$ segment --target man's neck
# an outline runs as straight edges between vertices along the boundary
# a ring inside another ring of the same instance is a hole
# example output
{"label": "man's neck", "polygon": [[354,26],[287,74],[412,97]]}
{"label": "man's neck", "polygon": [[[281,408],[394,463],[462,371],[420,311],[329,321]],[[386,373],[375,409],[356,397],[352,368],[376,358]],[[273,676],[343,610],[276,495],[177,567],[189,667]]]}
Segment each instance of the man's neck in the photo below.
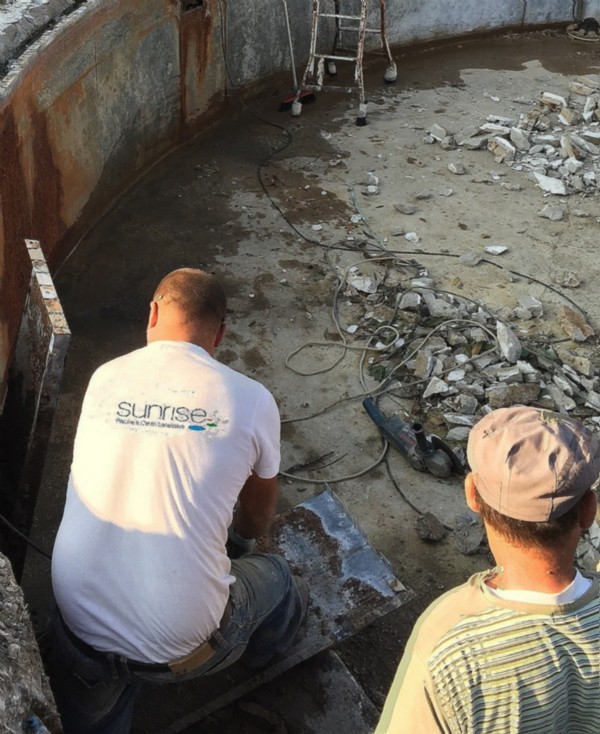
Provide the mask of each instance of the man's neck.
{"label": "man's neck", "polygon": [[499,571],[487,581],[488,585],[498,589],[536,591],[546,593],[560,593],[575,579],[574,554],[575,547],[572,542],[566,542],[555,549],[543,549],[513,545],[500,536],[496,535],[488,530],[488,537]]}

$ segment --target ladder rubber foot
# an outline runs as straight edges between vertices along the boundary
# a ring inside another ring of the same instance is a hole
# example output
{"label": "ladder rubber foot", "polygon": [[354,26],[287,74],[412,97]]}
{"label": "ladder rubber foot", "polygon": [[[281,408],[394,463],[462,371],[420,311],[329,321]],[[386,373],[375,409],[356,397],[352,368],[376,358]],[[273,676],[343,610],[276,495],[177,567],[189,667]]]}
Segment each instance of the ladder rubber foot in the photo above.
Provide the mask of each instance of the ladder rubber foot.
{"label": "ladder rubber foot", "polygon": [[360,116],[356,118],[356,125],[359,126],[365,126],[367,125],[367,121],[366,117],[362,116]]}
{"label": "ladder rubber foot", "polygon": [[397,68],[395,62],[389,64],[384,74],[383,79],[385,83],[390,84],[395,83],[397,79]]}

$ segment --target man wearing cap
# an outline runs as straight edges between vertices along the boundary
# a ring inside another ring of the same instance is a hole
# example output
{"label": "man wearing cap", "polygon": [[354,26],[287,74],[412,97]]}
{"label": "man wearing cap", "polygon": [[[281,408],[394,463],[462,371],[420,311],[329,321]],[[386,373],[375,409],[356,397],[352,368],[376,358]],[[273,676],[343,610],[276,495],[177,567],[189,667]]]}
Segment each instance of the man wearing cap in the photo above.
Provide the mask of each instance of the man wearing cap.
{"label": "man wearing cap", "polygon": [[493,411],[478,422],[469,435],[467,454],[471,471],[465,481],[467,505],[482,516],[496,568],[472,576],[467,583],[450,590],[427,608],[415,626],[389,693],[375,734],[597,734],[600,730],[600,585],[596,575],[575,569],[574,557],[579,538],[594,522],[597,500],[593,487],[600,474],[600,446],[595,436],[576,419],[531,407],[513,407]]}

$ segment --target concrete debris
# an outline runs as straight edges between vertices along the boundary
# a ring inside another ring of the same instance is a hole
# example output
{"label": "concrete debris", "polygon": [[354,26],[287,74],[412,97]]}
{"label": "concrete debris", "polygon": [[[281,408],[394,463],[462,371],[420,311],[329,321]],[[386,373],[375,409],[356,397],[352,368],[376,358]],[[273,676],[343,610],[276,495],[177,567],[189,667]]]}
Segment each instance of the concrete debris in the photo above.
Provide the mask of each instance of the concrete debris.
{"label": "concrete debris", "polygon": [[543,314],[543,305],[541,301],[534,297],[530,295],[526,295],[518,297],[518,302],[521,307],[528,310],[534,318],[540,318]]}
{"label": "concrete debris", "polygon": [[[392,340],[382,338],[374,346],[378,356],[369,359],[369,372],[379,385],[391,373],[401,396],[414,401],[412,411],[417,421],[459,449],[463,447],[472,426],[490,410],[519,404],[537,406],[567,414],[572,412],[590,424],[595,417],[600,422],[600,378],[595,367],[595,344],[572,346],[548,341],[542,347],[539,340],[543,323],[524,330],[519,319],[542,320],[545,315],[544,303],[530,293],[521,291],[513,308],[506,305],[491,312],[484,303],[436,288],[435,279],[426,268],[419,268],[406,287],[407,276],[374,261],[366,274],[353,265],[347,272],[347,282],[354,290],[353,305],[358,294],[364,298],[365,311],[362,319],[355,314],[345,332],[362,341],[375,322],[387,325],[398,333]],[[564,305],[556,309],[558,321],[573,341],[583,342],[594,334],[584,317],[573,308]],[[532,342],[528,342],[528,330],[532,335]]]}
{"label": "concrete debris", "polygon": [[491,245],[485,247],[485,252],[489,254],[495,255],[497,256],[503,254],[508,251],[508,247],[501,245]]}
{"label": "concrete debris", "polygon": [[377,283],[373,278],[366,276],[362,276],[354,272],[349,272],[346,278],[346,283],[350,286],[358,291],[369,294],[377,293]]}
{"label": "concrete debris", "polygon": [[401,295],[397,302],[400,310],[418,311],[421,303],[421,297],[419,293],[415,291],[407,291]]}
{"label": "concrete debris", "polygon": [[434,123],[427,130],[430,136],[435,140],[439,142],[446,138],[448,134],[446,130],[438,124]]}
{"label": "concrete debris", "polygon": [[496,330],[499,347],[502,355],[506,360],[512,364],[514,364],[520,359],[522,348],[518,338],[512,330],[503,322],[498,321],[496,324]]}
{"label": "concrete debris", "polygon": [[476,253],[465,253],[458,258],[459,263],[469,266],[473,267],[479,264],[483,258],[482,254]]}
{"label": "concrete debris", "polygon": [[584,376],[589,378],[594,376],[595,369],[590,359],[563,348],[557,347],[556,350],[557,355],[562,362]]}
{"label": "concrete debris", "polygon": [[495,136],[488,140],[487,147],[495,156],[497,162],[505,162],[514,160],[516,149],[509,141],[501,137]]}
{"label": "concrete debris", "polygon": [[550,204],[546,204],[540,213],[540,216],[548,219],[552,221],[559,221],[563,220],[565,215],[565,211],[563,207]]}
{"label": "concrete debris", "polygon": [[534,171],[534,175],[539,187],[546,192],[555,195],[566,196],[566,188],[564,182],[559,179],[550,177]]}
{"label": "concrete debris", "polygon": [[418,243],[420,238],[416,232],[409,232],[404,235],[404,236],[407,241],[413,243]]}
{"label": "concrete debris", "polygon": [[446,439],[451,442],[466,442],[471,428],[464,426],[457,426],[450,429],[446,435]]}
{"label": "concrete debris", "polygon": [[446,382],[441,379],[437,377],[433,377],[430,381],[425,390],[423,394],[424,399],[434,395],[442,394],[448,392],[449,388]]}
{"label": "concrete debris", "polygon": [[512,127],[509,134],[511,141],[517,150],[522,151],[528,151],[531,146],[530,139],[530,135],[528,132],[516,127]]}
{"label": "concrete debris", "polygon": [[458,175],[462,175],[466,174],[466,167],[461,163],[457,163],[451,162],[453,163],[449,163],[447,167],[450,172]]}
{"label": "concrete debris", "polygon": [[483,525],[478,515],[470,511],[456,517],[454,521],[454,539],[456,547],[462,554],[471,555],[477,552],[484,538],[484,530]]}
{"label": "concrete debris", "polygon": [[417,212],[417,208],[415,205],[407,203],[400,203],[402,202],[394,204],[394,209],[403,214],[407,215],[411,215]]}
{"label": "concrete debris", "polygon": [[569,338],[577,342],[584,342],[595,333],[591,326],[587,322],[582,314],[567,306],[561,306],[557,313],[557,318],[561,326]]}
{"label": "concrete debris", "polygon": [[[441,125],[433,124],[429,129],[431,140],[446,148],[458,146],[467,150],[487,149],[494,155],[496,162],[503,163],[517,171],[529,171],[543,192],[559,196],[567,196],[578,192],[583,195],[596,194],[600,165],[600,84],[594,79],[585,77],[586,81],[576,79],[569,82],[569,92],[567,96],[544,90],[536,103],[520,99],[519,104],[530,104],[532,109],[519,115],[518,121],[509,116],[488,115],[485,122],[479,125],[471,124],[452,137]],[[461,174],[466,172],[464,165],[454,162],[447,165],[450,171]],[[543,216],[559,222],[558,210],[544,210]],[[483,183],[492,183],[499,178],[493,177]],[[502,183],[507,190],[514,190]]]}
{"label": "concrete debris", "polygon": [[429,542],[440,542],[446,535],[446,529],[437,517],[432,512],[428,512],[423,515],[421,515],[416,518],[415,525],[417,533],[422,540]]}
{"label": "concrete debris", "polygon": [[579,276],[575,273],[571,271],[561,271],[553,275],[553,279],[555,283],[563,287],[568,288],[577,288],[581,283]]}

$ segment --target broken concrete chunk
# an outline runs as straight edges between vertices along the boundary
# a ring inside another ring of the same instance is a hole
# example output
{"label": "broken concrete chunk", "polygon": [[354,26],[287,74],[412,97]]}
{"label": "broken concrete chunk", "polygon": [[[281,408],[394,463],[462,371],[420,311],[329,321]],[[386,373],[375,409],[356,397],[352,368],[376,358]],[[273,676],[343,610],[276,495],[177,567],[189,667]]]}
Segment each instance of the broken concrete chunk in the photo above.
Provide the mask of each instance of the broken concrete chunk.
{"label": "broken concrete chunk", "polygon": [[458,145],[462,145],[467,140],[477,135],[479,129],[477,126],[471,125],[461,131],[454,136]]}
{"label": "broken concrete chunk", "polygon": [[567,101],[563,96],[556,94],[548,92],[543,92],[540,97],[541,104],[545,106],[551,110],[556,112],[567,106]]}
{"label": "broken concrete chunk", "polygon": [[489,139],[489,135],[483,135],[470,138],[466,140],[461,145],[468,150],[476,150],[486,148]]}
{"label": "broken concrete chunk", "polygon": [[550,397],[554,404],[553,409],[558,412],[565,413],[573,410],[576,408],[576,404],[574,400],[568,396],[564,394],[562,390],[556,385],[552,384],[547,386],[545,389],[545,394]]}
{"label": "broken concrete chunk", "polygon": [[494,154],[499,162],[511,161],[514,160],[516,149],[509,141],[500,137],[496,136],[489,139],[487,145],[488,149]]}
{"label": "broken concrete chunk", "polygon": [[457,175],[463,175],[467,172],[465,166],[461,163],[450,162],[447,167],[450,172]]}
{"label": "broken concrete chunk", "polygon": [[484,248],[486,253],[491,254],[497,256],[503,254],[508,251],[508,247],[501,245],[489,245]]}
{"label": "broken concrete chunk", "polygon": [[351,271],[346,277],[346,281],[348,285],[361,292],[372,294],[377,292],[377,281],[370,277],[366,276],[362,276]]}
{"label": "broken concrete chunk", "polygon": [[472,267],[473,267],[479,264],[483,258],[482,254],[476,253],[465,253],[458,258],[459,263]]}
{"label": "broken concrete chunk", "polygon": [[402,294],[398,301],[398,308],[402,310],[408,310],[415,311],[419,310],[420,302],[421,304],[421,298],[420,294],[414,291],[409,291]]}
{"label": "broken concrete chunk", "polygon": [[569,270],[563,270],[559,272],[554,274],[552,278],[557,285],[562,285],[563,288],[579,288],[581,282],[578,275]]}
{"label": "broken concrete chunk", "polygon": [[456,147],[456,143],[453,135],[448,135],[440,141],[440,145],[442,149],[447,150],[454,150]]}
{"label": "broken concrete chunk", "polygon": [[593,391],[589,391],[586,396],[585,406],[592,408],[597,411],[600,411],[600,393]]}
{"label": "broken concrete chunk", "polygon": [[454,425],[472,427],[475,422],[475,417],[471,414],[466,415],[464,414],[444,414],[443,417],[446,423],[450,425]]}
{"label": "broken concrete chunk", "polygon": [[414,374],[419,379],[427,379],[432,375],[434,364],[434,360],[432,354],[421,350],[418,353],[415,360]]}
{"label": "broken concrete chunk", "polygon": [[598,105],[598,95],[592,95],[587,98],[585,104],[584,103],[583,116],[584,120],[588,123],[591,122],[594,116],[594,113]]}
{"label": "broken concrete chunk", "polygon": [[540,318],[543,314],[543,305],[541,301],[534,297],[530,295],[519,296],[518,301],[519,305],[523,308],[525,308],[530,311],[535,318]]}
{"label": "broken concrete chunk", "polygon": [[577,125],[582,121],[582,117],[579,112],[568,107],[563,107],[558,117],[559,121],[563,124],[569,126]]}
{"label": "broken concrete chunk", "polygon": [[559,374],[553,374],[552,379],[553,383],[566,395],[572,397],[574,393],[574,386],[568,379],[563,376]]}
{"label": "broken concrete chunk", "polygon": [[514,366],[506,367],[502,367],[497,370],[495,376],[497,381],[508,384],[523,383],[523,376],[517,365]]}
{"label": "broken concrete chunk", "polygon": [[448,431],[445,438],[449,441],[454,442],[463,442],[467,441],[470,431],[470,427],[464,426],[456,426]]}
{"label": "broken concrete chunk", "polygon": [[565,196],[566,194],[566,188],[564,182],[558,179],[549,177],[536,172],[533,173],[541,189],[551,194]]}
{"label": "broken concrete chunk", "polygon": [[576,342],[584,342],[595,333],[582,314],[567,306],[561,306],[557,313],[557,318],[561,326],[567,335]]}
{"label": "broken concrete chunk", "polygon": [[522,320],[529,320],[533,319],[533,314],[528,309],[521,307],[517,307],[514,309],[514,313],[517,319]]}
{"label": "broken concrete chunk", "polygon": [[514,127],[510,129],[510,139],[514,146],[520,151],[525,151],[529,150],[530,144],[530,138],[529,133],[519,128]]}
{"label": "broken concrete chunk", "polygon": [[413,243],[417,243],[421,240],[416,232],[407,232],[404,236],[405,239],[409,242]]}
{"label": "broken concrete chunk", "polygon": [[574,157],[570,156],[564,163],[564,165],[568,173],[575,174],[579,172],[583,167],[583,162]]}
{"label": "broken concrete chunk", "polygon": [[445,138],[446,138],[448,134],[446,130],[438,124],[434,123],[427,130],[430,136],[435,140],[439,142]]}
{"label": "broken concrete chunk", "polygon": [[432,288],[435,283],[433,279],[425,276],[420,277],[412,279],[411,284],[411,288]]}
{"label": "broken concrete chunk", "polygon": [[595,85],[591,84],[587,84],[581,81],[574,80],[569,83],[568,87],[569,91],[582,96],[588,96],[594,93],[596,89]]}
{"label": "broken concrete chunk", "polygon": [[473,416],[479,408],[479,403],[476,397],[473,395],[461,393],[461,394],[452,397],[450,400],[446,401],[454,409],[470,416]]}
{"label": "broken concrete chunk", "polygon": [[452,305],[442,298],[438,298],[432,291],[425,291],[423,294],[423,298],[427,306],[431,316],[435,318],[443,318],[450,319],[459,317],[459,313],[455,306]]}
{"label": "broken concrete chunk", "polygon": [[565,209],[559,205],[546,204],[540,212],[539,215],[552,221],[563,221],[565,214]]}
{"label": "broken concrete chunk", "polygon": [[591,130],[593,129],[583,129],[580,134],[583,139],[596,145],[600,144],[600,133],[597,129]]}
{"label": "broken concrete chunk", "polygon": [[561,347],[557,347],[556,350],[557,355],[561,361],[582,375],[589,378],[593,376],[595,372],[594,366],[589,358],[579,355]]}
{"label": "broken concrete chunk", "polygon": [[514,364],[520,359],[522,348],[519,340],[512,330],[504,323],[500,321],[496,321],[496,327],[497,337],[500,350],[503,357],[512,364]]}
{"label": "broken concrete chunk", "polygon": [[581,150],[593,155],[597,155],[600,154],[600,148],[593,143],[587,140],[580,136],[573,133],[570,136],[571,142]]}
{"label": "broken concrete chunk", "polygon": [[456,517],[454,521],[454,539],[456,547],[462,554],[471,555],[477,552],[484,538],[484,529],[478,515],[469,510],[465,513]]}
{"label": "broken concrete chunk", "polygon": [[403,214],[407,215],[411,215],[417,212],[417,207],[412,204],[399,202],[399,203],[394,204],[394,209]]}
{"label": "broken concrete chunk", "polygon": [[446,530],[444,526],[436,516],[432,512],[428,512],[423,515],[418,516],[415,522],[415,526],[418,536],[423,540],[429,542],[437,542],[442,540],[446,534]]}
{"label": "broken concrete chunk", "polygon": [[583,181],[586,185],[591,186],[595,186],[596,184],[596,175],[594,171],[586,171],[583,175]]}
{"label": "broken concrete chunk", "polygon": [[437,377],[432,377],[425,390],[422,397],[426,398],[433,395],[442,394],[448,392],[449,387],[444,381]]}
{"label": "broken concrete chunk", "polygon": [[482,132],[487,133],[492,135],[501,136],[508,135],[510,132],[510,127],[494,123],[487,122],[481,125],[479,129]]}
{"label": "broken concrete chunk", "polygon": [[495,409],[503,407],[508,407],[517,404],[528,405],[533,403],[537,400],[540,390],[540,385],[533,383],[525,383],[507,385],[499,383],[489,387],[485,392],[485,395],[491,408]]}

